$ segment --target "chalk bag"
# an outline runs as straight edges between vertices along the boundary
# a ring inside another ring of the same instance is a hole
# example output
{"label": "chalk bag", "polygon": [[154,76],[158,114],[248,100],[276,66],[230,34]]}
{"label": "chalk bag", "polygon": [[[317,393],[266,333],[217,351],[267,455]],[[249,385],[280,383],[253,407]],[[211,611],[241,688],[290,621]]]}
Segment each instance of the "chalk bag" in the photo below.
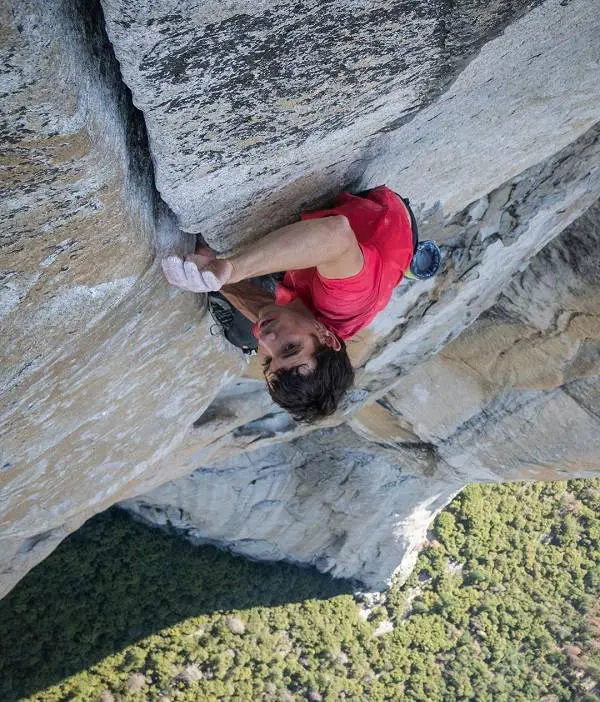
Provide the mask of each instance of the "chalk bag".
{"label": "chalk bag", "polygon": [[437,244],[431,240],[426,240],[418,243],[417,247],[412,259],[409,270],[404,277],[422,280],[428,279],[437,273],[441,264],[441,252]]}

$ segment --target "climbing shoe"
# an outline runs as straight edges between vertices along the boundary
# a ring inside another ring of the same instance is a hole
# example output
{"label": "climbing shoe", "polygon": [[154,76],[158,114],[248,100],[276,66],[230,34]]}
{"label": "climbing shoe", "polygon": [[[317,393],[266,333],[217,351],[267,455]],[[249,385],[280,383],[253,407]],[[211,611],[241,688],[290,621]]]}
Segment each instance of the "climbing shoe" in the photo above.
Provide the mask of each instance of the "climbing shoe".
{"label": "climbing shoe", "polygon": [[256,339],[252,333],[252,323],[247,319],[219,293],[208,293],[208,309],[214,322],[209,331],[214,335],[221,334],[233,345],[242,350],[244,354],[251,355],[255,354],[257,349]]}

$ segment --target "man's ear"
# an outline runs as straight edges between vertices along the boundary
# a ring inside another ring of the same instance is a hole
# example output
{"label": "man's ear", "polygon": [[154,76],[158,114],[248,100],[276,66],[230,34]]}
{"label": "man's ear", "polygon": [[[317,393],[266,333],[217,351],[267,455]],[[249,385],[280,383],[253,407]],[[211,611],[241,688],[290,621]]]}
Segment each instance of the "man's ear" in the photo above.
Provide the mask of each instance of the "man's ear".
{"label": "man's ear", "polygon": [[331,348],[336,351],[341,351],[341,343],[338,337],[324,325],[319,322],[316,323],[317,329],[317,336],[320,343]]}

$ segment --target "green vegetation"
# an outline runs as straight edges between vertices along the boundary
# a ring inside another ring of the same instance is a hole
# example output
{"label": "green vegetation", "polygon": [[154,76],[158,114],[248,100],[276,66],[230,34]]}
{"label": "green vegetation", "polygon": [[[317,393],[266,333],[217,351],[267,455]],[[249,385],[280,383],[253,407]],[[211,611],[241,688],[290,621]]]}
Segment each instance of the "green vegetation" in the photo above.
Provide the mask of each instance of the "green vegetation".
{"label": "green vegetation", "polygon": [[347,584],[292,566],[251,563],[207,547],[199,548],[135,523],[116,510],[93,519],[34,570],[0,604],[0,700],[169,701],[348,700],[371,702],[390,700],[509,702],[599,701],[600,653],[600,481],[573,481],[569,483],[468,487],[437,520],[429,546],[422,552],[413,575],[403,587],[393,586],[382,604],[353,598]]}

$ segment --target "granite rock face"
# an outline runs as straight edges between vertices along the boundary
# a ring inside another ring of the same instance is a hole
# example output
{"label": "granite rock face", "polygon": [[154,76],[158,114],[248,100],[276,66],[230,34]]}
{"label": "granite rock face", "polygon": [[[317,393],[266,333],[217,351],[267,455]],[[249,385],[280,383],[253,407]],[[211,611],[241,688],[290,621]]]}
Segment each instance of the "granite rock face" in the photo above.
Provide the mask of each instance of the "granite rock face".
{"label": "granite rock face", "polygon": [[378,152],[381,136],[411,118],[445,89],[479,48],[508,24],[538,4],[529,0],[502,2],[417,3],[410,0],[390,0],[374,3],[345,0],[312,0],[300,4],[285,1],[270,3],[235,0],[226,4],[139,0],[102,0],[109,34],[125,80],[146,120],[160,193],[187,232],[201,232],[211,245],[222,251],[295,216],[300,208],[332,195],[343,185],[360,178],[372,154]]}
{"label": "granite rock face", "polygon": [[[566,478],[600,473],[599,325],[600,21],[595,1],[417,3],[394,0],[378,3],[213,3],[103,0],[101,5],[73,0],[28,0],[3,9],[4,200],[1,303],[3,345],[0,486],[0,593],[4,593],[85,519],[117,501],[145,521],[257,558],[287,559],[379,588],[409,571],[433,516],[466,482]],[[319,204],[344,187],[364,188],[382,182],[408,195],[418,215],[422,237],[442,242],[445,267],[433,281],[400,284],[389,306],[349,347],[358,370],[356,387],[339,413],[319,427],[298,427],[270,401],[257,369],[211,333],[202,298],[167,289],[154,260],[160,250],[191,250],[198,231],[215,250],[229,250],[296,216],[301,208]]]}
{"label": "granite rock face", "polygon": [[102,17],[97,13],[85,16],[78,4],[59,2],[3,4],[2,35],[3,82],[2,155],[3,164],[2,279],[0,306],[3,328],[1,387],[4,391],[21,382],[59,350],[89,328],[127,295],[152,261],[153,188],[151,166],[143,144],[136,151],[134,144],[144,140],[143,121],[129,109],[116,62],[100,66],[93,52],[107,52],[100,31]]}
{"label": "granite rock face", "polygon": [[302,564],[310,564],[337,577],[350,577],[375,587],[384,587],[387,580],[399,566],[401,575],[409,573],[432,518],[461,488],[462,484],[438,464],[429,446],[385,447],[361,438],[346,425],[329,429],[322,429],[288,443],[247,453],[201,468],[188,477],[164,485],[148,495],[124,504],[133,514],[147,522],[179,530],[194,543],[214,543],[253,558],[273,560],[285,559]]}
{"label": "granite rock face", "polygon": [[[180,437],[219,388],[238,373],[243,363],[210,334],[201,302],[169,290],[153,261],[155,251],[166,238],[171,246],[186,245],[155,192],[143,120],[134,109],[103,29],[102,14],[87,3],[45,0],[4,5],[2,44],[4,73],[3,124],[3,204],[1,260],[2,392],[0,443],[0,591],[6,590],[86,519],[124,497],[135,495],[140,478],[150,476],[156,486],[164,481],[154,465]],[[205,367],[206,377],[187,373],[192,359]]]}
{"label": "granite rock face", "polygon": [[463,476],[480,480],[541,480],[591,476],[597,472],[600,462],[600,434],[597,427],[600,414],[600,255],[598,248],[600,206],[595,205],[533,259],[530,265],[505,287],[497,303],[490,308],[468,329],[435,356],[404,376],[382,400],[391,412],[402,417],[421,438],[436,445],[439,456]]}

